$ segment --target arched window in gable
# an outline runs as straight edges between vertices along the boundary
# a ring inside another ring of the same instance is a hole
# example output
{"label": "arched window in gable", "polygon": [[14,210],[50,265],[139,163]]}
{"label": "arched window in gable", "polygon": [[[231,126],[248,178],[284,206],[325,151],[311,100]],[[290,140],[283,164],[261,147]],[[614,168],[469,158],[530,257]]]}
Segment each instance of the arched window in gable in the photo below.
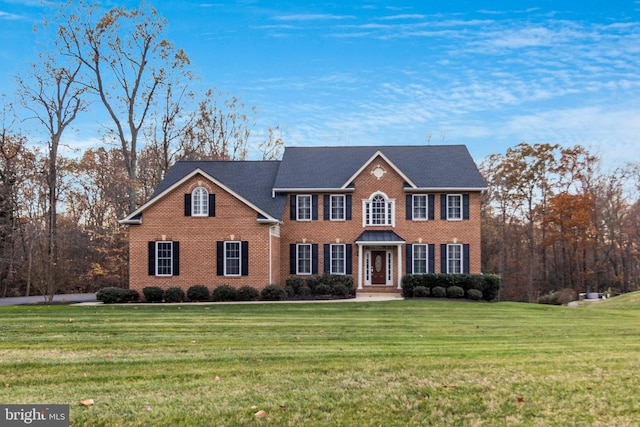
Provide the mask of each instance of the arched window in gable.
{"label": "arched window in gable", "polygon": [[192,216],[209,216],[209,194],[205,187],[200,186],[195,188],[192,192],[191,199],[192,206],[191,207],[192,211],[191,212]]}

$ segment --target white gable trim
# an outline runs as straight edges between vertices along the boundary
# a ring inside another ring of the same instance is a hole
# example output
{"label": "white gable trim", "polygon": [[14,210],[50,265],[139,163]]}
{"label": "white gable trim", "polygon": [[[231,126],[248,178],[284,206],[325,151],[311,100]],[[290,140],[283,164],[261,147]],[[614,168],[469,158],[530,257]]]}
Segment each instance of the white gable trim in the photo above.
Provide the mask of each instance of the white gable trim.
{"label": "white gable trim", "polygon": [[258,221],[265,222],[279,222],[279,221],[246,199],[241,196],[219,181],[199,168],[197,168],[159,194],[148,201],[132,213],[123,219],[118,221],[121,224],[140,224],[142,221],[133,219],[135,217],[141,214],[147,209],[162,199],[177,188],[195,176],[200,175],[202,176],[229,193],[242,202],[263,216],[265,217]]}
{"label": "white gable trim", "polygon": [[345,183],[341,188],[345,189],[353,182],[355,178],[359,175],[379,156],[387,163],[413,188],[418,188],[397,166],[392,162],[379,150],[371,156]]}

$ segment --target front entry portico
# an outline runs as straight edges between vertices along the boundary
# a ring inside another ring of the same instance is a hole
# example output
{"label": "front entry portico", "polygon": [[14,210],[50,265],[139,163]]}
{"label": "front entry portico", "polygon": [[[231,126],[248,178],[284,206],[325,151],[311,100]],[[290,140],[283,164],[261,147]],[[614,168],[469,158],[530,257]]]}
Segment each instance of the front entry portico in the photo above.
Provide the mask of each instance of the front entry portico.
{"label": "front entry portico", "polygon": [[362,290],[365,286],[394,287],[394,277],[397,289],[401,289],[402,266],[402,248],[405,243],[403,239],[394,232],[389,230],[383,231],[365,231],[355,240],[358,247],[358,280],[357,289]]}

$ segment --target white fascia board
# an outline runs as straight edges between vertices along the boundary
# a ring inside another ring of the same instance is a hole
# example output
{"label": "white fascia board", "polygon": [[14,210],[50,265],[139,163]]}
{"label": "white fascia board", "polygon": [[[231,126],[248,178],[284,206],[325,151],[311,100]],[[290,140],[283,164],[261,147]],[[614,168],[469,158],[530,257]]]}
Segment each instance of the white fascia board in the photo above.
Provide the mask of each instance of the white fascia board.
{"label": "white fascia board", "polygon": [[405,192],[413,193],[434,192],[483,192],[489,189],[486,187],[416,187],[412,188],[404,188]]}

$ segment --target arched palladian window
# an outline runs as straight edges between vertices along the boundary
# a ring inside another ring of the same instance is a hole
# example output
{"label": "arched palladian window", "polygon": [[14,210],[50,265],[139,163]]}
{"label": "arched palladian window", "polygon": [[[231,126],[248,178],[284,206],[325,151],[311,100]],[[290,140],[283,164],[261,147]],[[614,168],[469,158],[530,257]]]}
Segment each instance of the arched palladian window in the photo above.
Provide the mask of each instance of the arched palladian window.
{"label": "arched palladian window", "polygon": [[191,199],[192,206],[191,207],[191,212],[192,216],[209,216],[209,196],[208,192],[205,188],[200,186],[195,188],[192,192]]}
{"label": "arched palladian window", "polygon": [[369,200],[363,200],[363,218],[365,226],[394,226],[395,224],[394,212],[395,206],[395,201],[387,198],[385,194],[377,192],[373,194]]}

